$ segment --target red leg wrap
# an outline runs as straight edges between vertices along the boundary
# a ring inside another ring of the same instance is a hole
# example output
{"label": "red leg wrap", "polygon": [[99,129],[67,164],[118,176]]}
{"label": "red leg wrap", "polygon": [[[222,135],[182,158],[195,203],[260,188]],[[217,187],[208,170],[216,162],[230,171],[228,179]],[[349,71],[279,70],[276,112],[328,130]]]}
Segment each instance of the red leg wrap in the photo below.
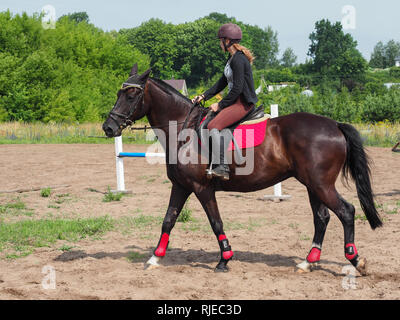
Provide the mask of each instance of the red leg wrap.
{"label": "red leg wrap", "polygon": [[312,263],[320,261],[320,258],[321,250],[315,247],[313,247],[310,251],[307,257],[307,261],[310,263]]}
{"label": "red leg wrap", "polygon": [[157,257],[164,257],[166,253],[167,246],[169,241],[169,235],[165,233],[163,234],[162,235],[160,241],[157,248],[154,253]]}
{"label": "red leg wrap", "polygon": [[345,247],[345,257],[349,260],[353,260],[357,255],[358,254],[357,251],[355,244],[351,243],[347,243]]}
{"label": "red leg wrap", "polygon": [[[220,242],[220,246],[222,253],[222,258],[226,260],[227,260],[231,259],[233,255],[233,251],[231,249],[227,240],[227,238],[224,234],[220,234],[222,235],[219,235],[218,240]],[[223,242],[221,241],[226,240]]]}
{"label": "red leg wrap", "polygon": [[233,251],[226,251],[225,253],[224,251],[222,255],[223,259],[228,260],[231,258],[232,258],[233,254]]}

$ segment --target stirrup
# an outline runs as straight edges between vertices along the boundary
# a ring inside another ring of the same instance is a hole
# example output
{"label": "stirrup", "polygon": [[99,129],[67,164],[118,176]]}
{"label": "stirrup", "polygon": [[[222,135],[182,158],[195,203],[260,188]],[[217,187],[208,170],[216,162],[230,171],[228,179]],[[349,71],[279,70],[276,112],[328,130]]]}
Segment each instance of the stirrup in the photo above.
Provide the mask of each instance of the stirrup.
{"label": "stirrup", "polygon": [[229,167],[226,165],[218,165],[216,168],[212,169],[210,168],[206,170],[207,177],[208,179],[212,179],[212,177],[217,177],[221,179],[226,181],[229,180],[229,172],[230,174]]}

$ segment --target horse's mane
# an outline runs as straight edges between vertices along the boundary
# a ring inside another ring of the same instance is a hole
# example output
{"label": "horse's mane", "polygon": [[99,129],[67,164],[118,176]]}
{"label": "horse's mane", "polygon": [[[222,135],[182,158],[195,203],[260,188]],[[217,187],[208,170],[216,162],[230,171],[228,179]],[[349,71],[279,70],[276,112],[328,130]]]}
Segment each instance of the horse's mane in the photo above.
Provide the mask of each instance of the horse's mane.
{"label": "horse's mane", "polygon": [[[171,95],[175,98],[177,102],[181,102],[184,106],[192,107],[192,103],[190,99],[185,96],[180,92],[170,85],[162,80],[157,78],[149,78],[154,82],[155,82],[158,87],[167,94]],[[203,107],[201,106],[197,106],[199,113],[195,119],[199,121],[200,117],[208,111],[208,108]]]}
{"label": "horse's mane", "polygon": [[149,78],[152,80],[167,94],[177,96],[176,98],[180,99],[181,100],[187,104],[187,103],[192,104],[190,99],[185,96],[180,92],[170,85],[164,81],[160,79],[156,78]]}

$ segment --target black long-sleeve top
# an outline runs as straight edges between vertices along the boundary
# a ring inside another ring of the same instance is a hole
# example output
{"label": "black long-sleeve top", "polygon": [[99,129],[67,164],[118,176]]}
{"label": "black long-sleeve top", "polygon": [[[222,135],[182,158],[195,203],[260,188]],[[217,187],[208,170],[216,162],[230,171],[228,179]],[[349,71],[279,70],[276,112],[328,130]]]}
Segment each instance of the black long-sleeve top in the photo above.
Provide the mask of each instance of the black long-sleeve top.
{"label": "black long-sleeve top", "polygon": [[[233,75],[233,86],[227,95],[218,103],[220,110],[235,103],[237,99],[241,96],[248,105],[255,104],[258,100],[255,92],[252,71],[250,63],[242,51],[237,51],[233,56],[230,64]],[[204,94],[204,99],[205,101],[210,99],[225,88],[228,84],[227,79],[223,73],[221,78],[209,89]]]}

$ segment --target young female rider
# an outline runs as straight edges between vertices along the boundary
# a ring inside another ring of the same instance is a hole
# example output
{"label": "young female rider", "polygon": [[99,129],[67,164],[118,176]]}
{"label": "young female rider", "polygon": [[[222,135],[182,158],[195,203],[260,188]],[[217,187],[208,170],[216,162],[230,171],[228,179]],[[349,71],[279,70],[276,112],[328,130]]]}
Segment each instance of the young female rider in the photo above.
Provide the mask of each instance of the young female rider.
{"label": "young female rider", "polygon": [[228,127],[241,119],[253,109],[255,104],[258,101],[254,88],[251,64],[254,59],[250,51],[239,44],[242,37],[242,32],[239,26],[235,24],[229,23],[221,26],[218,32],[218,36],[221,48],[224,52],[229,51],[229,57],[222,76],[215,85],[206,91],[203,95],[197,96],[192,100],[193,103],[208,100],[224,89],[228,85],[229,93],[218,103],[214,103],[209,107],[216,115],[209,123],[207,127],[210,131],[210,134],[213,138],[213,154],[217,153],[219,156],[219,161],[217,161],[217,165],[212,167],[212,175],[221,178],[225,180],[229,180],[229,167],[226,160],[225,153],[227,141],[224,142],[224,136],[220,133],[223,129]]}

